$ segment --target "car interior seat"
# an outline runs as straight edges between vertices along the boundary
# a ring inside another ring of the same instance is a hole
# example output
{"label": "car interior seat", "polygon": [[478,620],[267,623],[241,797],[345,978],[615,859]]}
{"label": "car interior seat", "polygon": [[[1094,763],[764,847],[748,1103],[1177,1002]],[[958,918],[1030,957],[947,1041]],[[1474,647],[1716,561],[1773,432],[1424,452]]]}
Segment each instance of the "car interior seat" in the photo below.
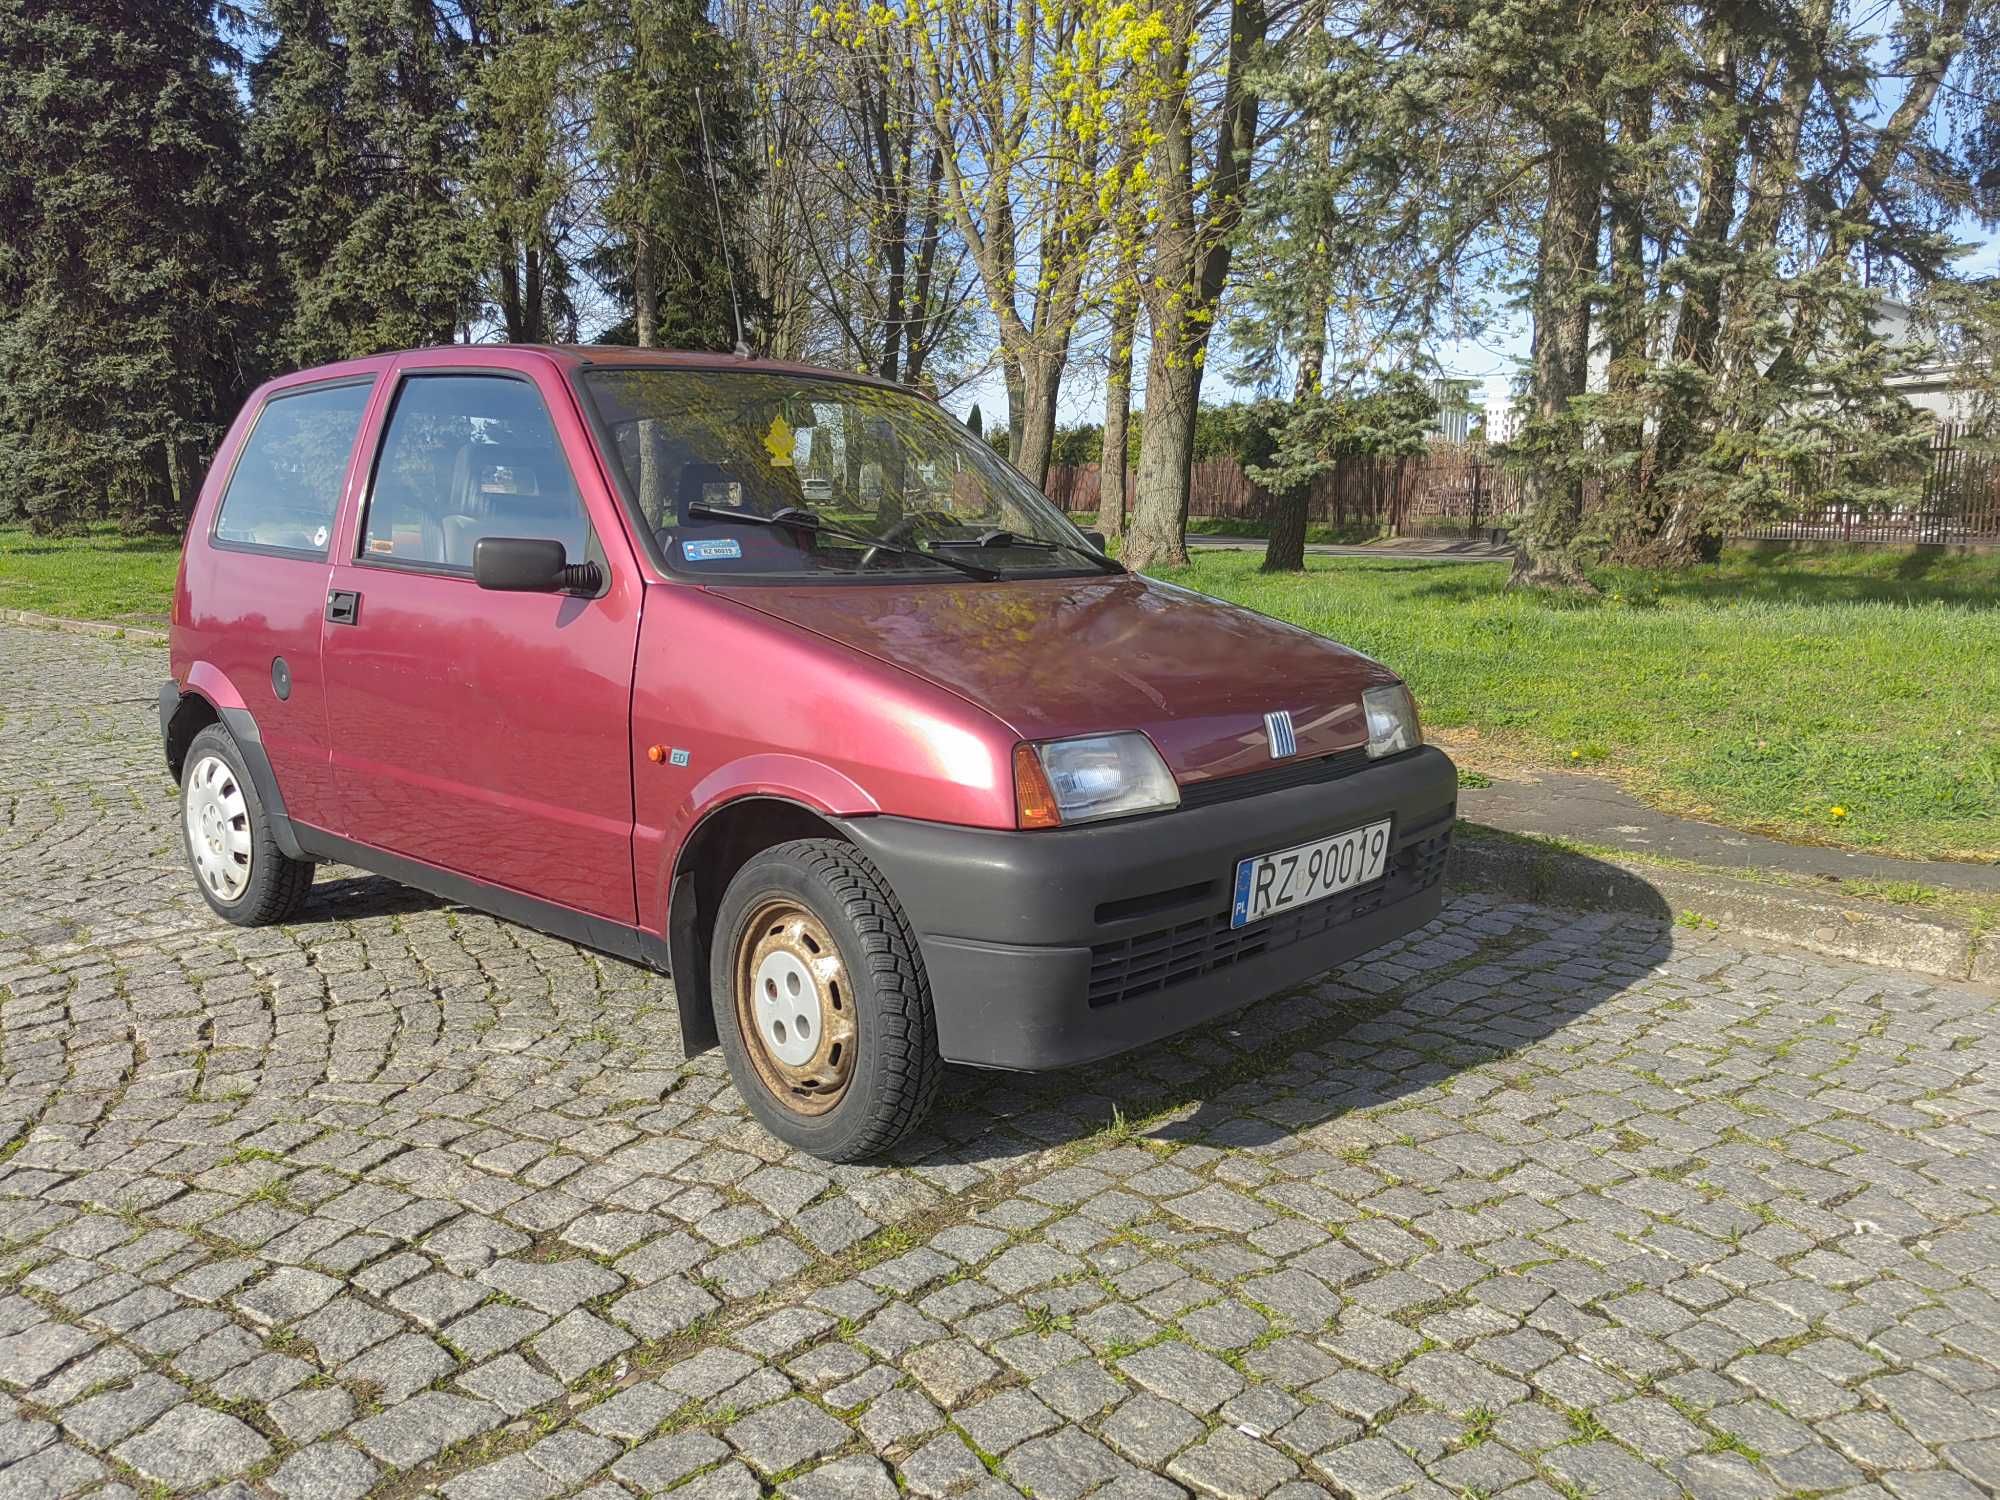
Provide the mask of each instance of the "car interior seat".
{"label": "car interior seat", "polygon": [[460,447],[454,461],[448,510],[442,519],[446,562],[470,567],[475,543],[483,536],[544,538],[561,542],[570,561],[582,561],[590,538],[580,499],[562,455],[548,448],[470,441]]}
{"label": "car interior seat", "polygon": [[410,478],[385,466],[370,500],[364,549],[367,554],[407,560],[436,562],[446,560],[445,537],[436,508],[436,489],[414,483]]}

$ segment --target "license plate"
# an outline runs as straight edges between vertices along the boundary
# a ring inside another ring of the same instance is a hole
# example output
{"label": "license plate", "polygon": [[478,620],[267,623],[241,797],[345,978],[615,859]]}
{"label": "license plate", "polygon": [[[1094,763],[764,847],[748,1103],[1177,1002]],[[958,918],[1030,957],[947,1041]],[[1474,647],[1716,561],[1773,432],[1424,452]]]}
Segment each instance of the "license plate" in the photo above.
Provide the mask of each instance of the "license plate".
{"label": "license plate", "polygon": [[1231,926],[1236,929],[1380,878],[1385,867],[1392,821],[1384,820],[1317,841],[1243,860],[1237,865]]}

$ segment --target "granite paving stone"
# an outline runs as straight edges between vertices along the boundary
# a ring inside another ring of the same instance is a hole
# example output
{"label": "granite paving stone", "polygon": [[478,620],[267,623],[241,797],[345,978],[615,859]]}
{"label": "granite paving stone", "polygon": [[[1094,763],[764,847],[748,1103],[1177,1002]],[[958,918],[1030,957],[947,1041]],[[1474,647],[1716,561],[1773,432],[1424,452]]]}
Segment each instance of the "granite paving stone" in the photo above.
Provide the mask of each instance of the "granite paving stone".
{"label": "granite paving stone", "polygon": [[153,702],[169,665],[157,644],[0,626],[0,1143],[0,1496],[139,1490],[309,1500],[392,1494],[712,1500],[1039,1497],[1050,1500],[1696,1497],[1971,1500],[2000,1486],[1999,994],[1994,988],[1828,958],[1671,915],[1581,914],[1453,890],[1429,927],[1211,1025],[1068,1076],[949,1073],[937,1115],[887,1159],[833,1168],[777,1145],[750,1120],[715,1051],[685,1055],[668,980],[357,871],[323,866],[296,921],[250,930],[216,920],[184,872]]}

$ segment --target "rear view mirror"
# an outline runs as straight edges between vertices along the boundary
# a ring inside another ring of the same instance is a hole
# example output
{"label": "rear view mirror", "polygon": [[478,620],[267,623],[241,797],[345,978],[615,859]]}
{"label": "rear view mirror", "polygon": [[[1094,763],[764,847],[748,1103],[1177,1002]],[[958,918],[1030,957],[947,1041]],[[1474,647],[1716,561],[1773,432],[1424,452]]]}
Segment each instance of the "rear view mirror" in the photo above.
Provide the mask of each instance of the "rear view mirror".
{"label": "rear view mirror", "polygon": [[1105,534],[1100,530],[1084,530],[1081,534],[1088,545],[1101,554],[1105,552],[1107,543]]}
{"label": "rear view mirror", "polygon": [[473,573],[476,584],[483,589],[513,592],[552,592],[572,590],[596,592],[601,575],[595,563],[568,564],[564,544],[546,538],[484,537],[477,540],[473,552]]}

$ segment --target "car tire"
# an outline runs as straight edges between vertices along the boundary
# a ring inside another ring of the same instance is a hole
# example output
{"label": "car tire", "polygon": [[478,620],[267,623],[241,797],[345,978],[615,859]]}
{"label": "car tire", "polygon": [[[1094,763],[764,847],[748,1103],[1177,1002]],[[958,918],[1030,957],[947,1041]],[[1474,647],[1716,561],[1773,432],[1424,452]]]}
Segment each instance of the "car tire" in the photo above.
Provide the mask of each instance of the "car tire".
{"label": "car tire", "polygon": [[288,857],[275,841],[267,814],[234,740],[221,724],[210,724],[193,737],[183,762],[178,824],[184,855],[208,906],[227,921],[244,927],[282,923],[297,914],[313,882],[313,864]]}
{"label": "car tire", "polygon": [[814,838],[780,844],[754,855],[732,878],[720,902],[710,947],[711,994],[719,1038],[732,1078],[751,1113],[775,1137],[822,1160],[845,1163],[881,1155],[909,1134],[928,1114],[943,1075],[932,998],[917,942],[889,883],[855,847],[838,839]]}

